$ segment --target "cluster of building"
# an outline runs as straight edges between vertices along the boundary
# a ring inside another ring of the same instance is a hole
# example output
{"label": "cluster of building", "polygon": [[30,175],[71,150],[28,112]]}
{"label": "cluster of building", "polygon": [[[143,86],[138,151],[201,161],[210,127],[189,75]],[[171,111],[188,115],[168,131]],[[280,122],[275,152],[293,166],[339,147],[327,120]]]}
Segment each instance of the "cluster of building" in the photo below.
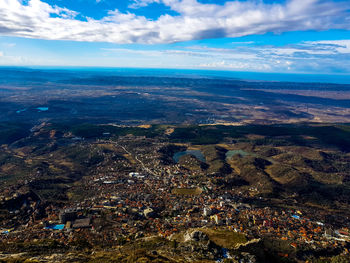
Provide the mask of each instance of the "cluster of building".
{"label": "cluster of building", "polygon": [[[349,226],[349,220],[344,220],[342,227],[335,226],[322,219],[322,215],[315,216],[312,212],[307,210],[285,209],[274,207],[265,207],[254,205],[254,198],[247,194],[220,188],[208,180],[198,183],[193,176],[176,164],[169,166],[162,166],[154,157],[133,152],[129,148],[127,154],[136,154],[137,158],[134,164],[134,170],[126,169],[120,172],[112,167],[96,167],[95,176],[84,178],[80,186],[87,197],[82,201],[71,202],[64,207],[57,207],[53,204],[46,205],[42,216],[33,216],[35,211],[39,210],[39,203],[32,201],[32,214],[26,223],[11,229],[4,228],[0,230],[1,238],[8,241],[54,238],[66,243],[83,238],[91,243],[118,242],[124,238],[135,238],[143,236],[159,235],[165,237],[169,237],[173,234],[190,228],[205,227],[223,227],[233,231],[244,233],[247,237],[254,238],[268,236],[285,241],[289,241],[291,246],[296,248],[305,244],[312,244],[319,247],[340,246],[345,242],[350,241]],[[128,164],[124,159],[115,161]],[[157,164],[150,167],[150,163]]]}

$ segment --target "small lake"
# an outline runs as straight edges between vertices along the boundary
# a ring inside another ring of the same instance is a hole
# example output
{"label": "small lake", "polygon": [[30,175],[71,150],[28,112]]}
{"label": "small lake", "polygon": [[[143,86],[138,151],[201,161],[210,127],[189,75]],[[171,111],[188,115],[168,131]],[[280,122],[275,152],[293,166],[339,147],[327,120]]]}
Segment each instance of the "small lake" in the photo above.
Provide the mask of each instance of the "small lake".
{"label": "small lake", "polygon": [[185,155],[192,155],[196,157],[199,160],[203,162],[206,162],[205,158],[203,154],[200,150],[188,150],[186,151],[178,152],[173,155],[173,160],[177,163],[178,163],[181,157]]}
{"label": "small lake", "polygon": [[17,114],[22,113],[20,112],[24,112],[28,109],[24,108],[26,109],[21,109],[16,111]]}
{"label": "small lake", "polygon": [[39,111],[47,111],[50,109],[47,107],[37,107],[36,109]]}
{"label": "small lake", "polygon": [[226,154],[226,159],[229,159],[236,155],[238,155],[238,154],[242,156],[243,157],[248,156],[246,155],[250,155],[251,154],[247,152],[242,150],[229,150],[231,151],[227,151]]}

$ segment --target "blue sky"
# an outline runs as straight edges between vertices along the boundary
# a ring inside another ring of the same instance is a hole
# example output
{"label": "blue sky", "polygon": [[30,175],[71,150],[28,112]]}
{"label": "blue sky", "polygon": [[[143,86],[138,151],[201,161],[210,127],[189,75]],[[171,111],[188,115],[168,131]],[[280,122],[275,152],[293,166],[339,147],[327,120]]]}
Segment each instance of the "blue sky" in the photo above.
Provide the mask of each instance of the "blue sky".
{"label": "blue sky", "polygon": [[220,70],[295,73],[350,74],[350,0],[249,0],[241,1],[211,0],[0,0],[0,65],[31,66],[75,66],[173,68],[207,69]]}

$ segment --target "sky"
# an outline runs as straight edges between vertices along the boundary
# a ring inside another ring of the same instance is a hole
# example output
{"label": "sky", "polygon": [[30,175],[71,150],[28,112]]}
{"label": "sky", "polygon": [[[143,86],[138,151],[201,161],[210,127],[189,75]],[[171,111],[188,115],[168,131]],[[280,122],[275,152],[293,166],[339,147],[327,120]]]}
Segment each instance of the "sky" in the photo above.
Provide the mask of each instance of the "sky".
{"label": "sky", "polygon": [[350,74],[350,0],[177,0],[0,0],[0,66],[70,66],[202,69],[262,72],[326,74]]}

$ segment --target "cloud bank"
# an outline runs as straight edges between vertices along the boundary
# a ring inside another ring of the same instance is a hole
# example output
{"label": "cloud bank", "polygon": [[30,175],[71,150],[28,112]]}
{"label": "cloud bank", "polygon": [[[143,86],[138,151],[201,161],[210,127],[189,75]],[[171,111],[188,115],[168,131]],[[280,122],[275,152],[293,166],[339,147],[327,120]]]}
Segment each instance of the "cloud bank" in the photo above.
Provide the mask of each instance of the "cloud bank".
{"label": "cloud bank", "polygon": [[143,16],[138,16],[131,12],[122,13],[118,10],[110,10],[106,16],[99,20],[86,17],[82,20],[77,18],[78,12],[57,6],[52,6],[39,0],[22,1],[18,0],[0,0],[0,35],[53,40],[65,40],[95,42],[128,43],[141,43],[146,44],[169,43],[201,39],[228,37],[235,37],[272,32],[277,33],[300,30],[350,29],[350,18],[348,1],[314,0],[290,0],[283,4],[266,4],[261,1],[248,0],[244,2],[236,1],[229,1],[222,5],[200,3],[196,0],[135,0],[129,8],[139,8],[154,3],[163,4],[179,14],[175,16],[164,14],[154,21]]}
{"label": "cloud bank", "polygon": [[242,71],[286,72],[301,73],[350,73],[350,40],[323,40],[321,41],[306,41],[296,44],[290,44],[281,46],[263,45],[252,45],[246,46],[244,42],[240,45],[230,48],[216,48],[204,46],[188,46],[183,49],[145,50],[139,50],[123,48],[104,48],[100,49],[110,58],[133,57],[132,61],[140,62],[140,59],[146,60],[148,65],[157,66],[150,63],[154,63],[154,57],[159,58],[155,61],[158,63],[164,62],[164,64],[159,64],[160,67],[169,67],[169,61],[171,61],[171,67],[188,68],[229,70]]}

